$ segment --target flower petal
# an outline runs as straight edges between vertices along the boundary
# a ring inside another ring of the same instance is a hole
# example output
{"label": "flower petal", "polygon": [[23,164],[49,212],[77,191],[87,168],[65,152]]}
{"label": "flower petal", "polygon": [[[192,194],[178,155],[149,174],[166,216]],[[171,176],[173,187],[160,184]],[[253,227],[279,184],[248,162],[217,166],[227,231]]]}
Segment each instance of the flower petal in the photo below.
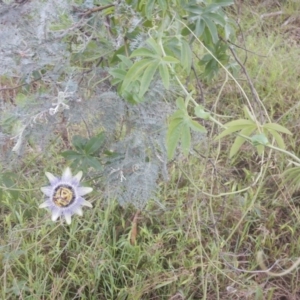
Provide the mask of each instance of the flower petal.
{"label": "flower petal", "polygon": [[93,191],[93,188],[89,187],[79,187],[78,186],[77,191],[79,195],[79,196],[83,196]]}
{"label": "flower petal", "polygon": [[72,174],[70,169],[68,166],[64,171],[62,175],[62,181],[70,182],[72,178]]}
{"label": "flower petal", "polygon": [[52,187],[51,186],[47,186],[45,187],[41,187],[41,190],[45,195],[50,197],[52,194]]}
{"label": "flower petal", "polygon": [[45,172],[45,176],[46,175],[48,179],[51,184],[52,185],[56,183],[58,183],[56,182],[60,180],[52,174],[48,172]]}
{"label": "flower petal", "polygon": [[74,213],[75,213],[80,216],[84,215],[83,214],[82,210],[80,206],[77,207],[73,209]]}
{"label": "flower petal", "polygon": [[52,204],[50,200],[48,200],[39,205],[39,208],[43,208],[50,207]]}
{"label": "flower petal", "polygon": [[52,221],[56,221],[61,214],[61,210],[59,209],[53,209],[52,212],[52,218],[51,216]]}
{"label": "flower petal", "polygon": [[81,179],[83,174],[81,170],[80,172],[79,172],[73,177],[73,181],[77,182],[75,183],[78,184],[79,183]]}
{"label": "flower petal", "polygon": [[81,205],[86,206],[92,208],[93,207],[91,203],[87,201],[83,198],[81,198]]}
{"label": "flower petal", "polygon": [[70,225],[71,223],[71,218],[72,214],[68,211],[65,211],[64,214],[67,224]]}

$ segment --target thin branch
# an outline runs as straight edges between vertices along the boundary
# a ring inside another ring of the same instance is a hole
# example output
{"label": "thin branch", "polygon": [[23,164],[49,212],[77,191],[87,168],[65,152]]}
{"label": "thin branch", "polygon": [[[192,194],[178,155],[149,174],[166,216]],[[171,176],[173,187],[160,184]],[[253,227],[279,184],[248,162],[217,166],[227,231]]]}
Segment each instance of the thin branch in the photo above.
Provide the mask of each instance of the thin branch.
{"label": "thin branch", "polygon": [[249,83],[250,88],[253,98],[258,105],[260,105],[261,101],[260,100],[257,92],[244,65],[241,62],[237,56],[235,51],[234,50],[232,46],[229,46],[229,49],[234,57],[236,61],[240,66],[242,68],[243,72],[245,75],[247,79],[248,85]]}
{"label": "thin branch", "polygon": [[108,8],[113,7],[114,7],[114,4],[109,4],[109,5],[97,7],[90,9],[80,15],[84,16],[82,17],[87,17],[96,12],[99,12]]}
{"label": "thin branch", "polygon": [[193,67],[193,64],[191,68],[193,72],[196,79],[197,85],[200,91],[200,94],[203,105],[205,102],[204,94],[201,83],[198,77],[194,66]]}
{"label": "thin branch", "polygon": [[282,11],[278,11],[276,12],[266,13],[261,15],[260,18],[263,19],[263,18],[276,16],[284,14],[284,12]]}
{"label": "thin branch", "polygon": [[222,42],[226,42],[233,45],[238,48],[244,50],[246,52],[251,53],[260,57],[262,57],[266,58],[268,56],[260,54],[253,51],[247,49],[232,42],[228,40],[229,41],[225,41],[222,37],[221,39],[224,41]]}

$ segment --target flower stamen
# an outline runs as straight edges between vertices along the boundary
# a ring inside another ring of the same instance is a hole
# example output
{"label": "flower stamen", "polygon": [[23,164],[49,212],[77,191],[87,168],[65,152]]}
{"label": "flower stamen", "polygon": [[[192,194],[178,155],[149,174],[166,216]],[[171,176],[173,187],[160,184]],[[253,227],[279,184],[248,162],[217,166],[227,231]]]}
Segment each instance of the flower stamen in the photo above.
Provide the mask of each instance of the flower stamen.
{"label": "flower stamen", "polygon": [[72,187],[68,185],[64,184],[57,186],[54,191],[53,198],[54,199],[52,199],[55,205],[59,207],[67,207],[71,205],[75,200],[75,193]]}

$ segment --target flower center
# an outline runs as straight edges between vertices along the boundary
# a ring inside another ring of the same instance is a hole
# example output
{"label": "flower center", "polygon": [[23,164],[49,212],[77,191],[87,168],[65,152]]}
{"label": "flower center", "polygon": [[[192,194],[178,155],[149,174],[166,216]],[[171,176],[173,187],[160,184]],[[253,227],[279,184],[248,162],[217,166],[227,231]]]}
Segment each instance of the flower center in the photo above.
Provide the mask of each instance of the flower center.
{"label": "flower center", "polygon": [[75,194],[74,190],[71,186],[67,185],[60,185],[56,187],[54,191],[53,198],[52,198],[55,205],[59,207],[67,207],[73,203],[75,199]]}

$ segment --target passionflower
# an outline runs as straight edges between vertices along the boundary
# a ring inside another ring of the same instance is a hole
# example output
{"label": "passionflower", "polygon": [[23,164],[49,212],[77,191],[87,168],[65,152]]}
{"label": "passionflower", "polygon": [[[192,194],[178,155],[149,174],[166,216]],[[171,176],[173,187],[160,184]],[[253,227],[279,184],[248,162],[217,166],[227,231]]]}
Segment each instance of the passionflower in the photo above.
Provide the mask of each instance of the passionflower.
{"label": "passionflower", "polygon": [[80,187],[80,181],[82,177],[82,172],[80,171],[76,176],[72,177],[71,169],[67,167],[63,173],[61,178],[55,177],[52,173],[46,172],[45,174],[49,180],[51,185],[45,187],[41,187],[41,191],[46,195],[46,201],[39,206],[41,208],[48,208],[52,213],[52,221],[56,221],[59,217],[63,215],[65,217],[67,224],[71,224],[71,216],[75,213],[80,216],[82,216],[82,206],[92,207],[92,204],[85,200],[82,196],[83,196],[89,193],[93,190],[91,187]]}

